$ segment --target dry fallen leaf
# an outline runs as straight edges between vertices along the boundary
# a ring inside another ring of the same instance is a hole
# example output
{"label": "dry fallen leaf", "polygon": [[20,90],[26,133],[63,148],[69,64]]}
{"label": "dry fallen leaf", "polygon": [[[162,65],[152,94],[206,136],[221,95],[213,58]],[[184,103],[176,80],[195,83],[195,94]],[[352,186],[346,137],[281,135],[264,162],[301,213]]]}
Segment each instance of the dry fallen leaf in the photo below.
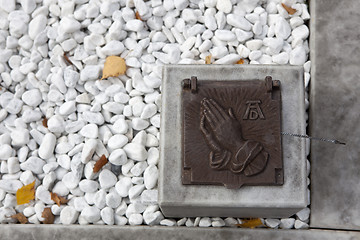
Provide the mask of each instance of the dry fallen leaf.
{"label": "dry fallen leaf", "polygon": [[103,154],[100,159],[96,162],[93,168],[93,172],[95,173],[99,172],[102,167],[108,162],[108,160],[104,154]]}
{"label": "dry fallen leaf", "polygon": [[205,57],[205,64],[211,64],[211,60],[212,56],[211,54]]}
{"label": "dry fallen leaf", "polygon": [[104,65],[103,74],[101,80],[110,77],[116,77],[125,73],[127,68],[125,62],[126,61],[122,58],[117,56],[110,56],[108,57],[107,57]]}
{"label": "dry fallen leaf", "polygon": [[45,116],[44,119],[42,121],[43,126],[47,128],[49,126],[47,124],[48,120]]}
{"label": "dry fallen leaf", "polygon": [[55,218],[52,212],[51,213],[51,208],[44,208],[44,209],[42,213],[42,217],[46,220],[42,221],[42,223],[47,224],[53,224],[54,222],[54,218]]}
{"label": "dry fallen leaf", "polygon": [[35,199],[35,181],[33,181],[33,182],[18,189],[16,193],[17,204],[19,205],[23,204],[28,203],[32,200]]}
{"label": "dry fallen leaf", "polygon": [[17,213],[17,214],[10,216],[12,218],[17,220],[22,224],[24,224],[28,223],[28,220],[23,213]]}
{"label": "dry fallen leaf", "polygon": [[244,228],[253,228],[261,226],[263,226],[263,224],[260,218],[256,218],[254,219],[242,219],[241,218],[242,222],[241,224],[236,224],[236,226]]}
{"label": "dry fallen leaf", "polygon": [[241,59],[237,61],[236,64],[244,64],[244,59]]}
{"label": "dry fallen leaf", "polygon": [[51,201],[52,199],[59,207],[61,204],[65,204],[69,201],[68,200],[61,196],[59,196],[55,193],[50,192],[51,197]]}
{"label": "dry fallen leaf", "polygon": [[296,9],[291,8],[291,7],[286,5],[283,3],[281,4],[284,9],[291,15],[295,13],[296,13]]}
{"label": "dry fallen leaf", "polygon": [[136,10],[135,17],[137,19],[143,21],[143,20],[140,16],[139,12],[137,11]]}

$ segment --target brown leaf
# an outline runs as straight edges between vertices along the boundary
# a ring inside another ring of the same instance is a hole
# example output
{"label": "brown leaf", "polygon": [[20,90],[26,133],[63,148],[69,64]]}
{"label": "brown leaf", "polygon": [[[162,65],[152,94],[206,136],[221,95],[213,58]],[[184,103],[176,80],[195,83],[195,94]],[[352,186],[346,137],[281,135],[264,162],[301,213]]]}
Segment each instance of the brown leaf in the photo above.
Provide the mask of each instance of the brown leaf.
{"label": "brown leaf", "polygon": [[16,193],[17,204],[19,205],[23,204],[28,203],[32,200],[35,199],[35,181],[33,181],[33,182],[18,189]]}
{"label": "brown leaf", "polygon": [[18,220],[18,222],[22,223],[20,224],[24,224],[28,223],[28,220],[23,213],[17,213],[17,214],[10,216],[12,218]]}
{"label": "brown leaf", "polygon": [[93,172],[95,173],[99,172],[102,167],[108,162],[108,160],[104,154],[103,154],[100,159],[96,162],[93,168]]}
{"label": "brown leaf", "polygon": [[237,61],[236,64],[244,64],[244,59],[241,59]]}
{"label": "brown leaf", "polygon": [[140,15],[138,11],[136,11],[135,14],[135,18],[139,20],[143,21],[143,20]]}
{"label": "brown leaf", "polygon": [[42,223],[47,224],[53,224],[54,222],[54,218],[55,218],[52,212],[51,213],[51,208],[44,208],[44,209],[42,213],[42,217],[46,220],[42,221]]}
{"label": "brown leaf", "polygon": [[50,192],[51,197],[51,201],[52,199],[59,207],[61,204],[65,204],[69,201],[68,200],[61,196],[58,196],[56,193]]}
{"label": "brown leaf", "polygon": [[291,15],[294,15],[292,14],[296,13],[297,10],[292,8],[291,7],[286,5],[283,3],[281,3],[282,7]]}
{"label": "brown leaf", "polygon": [[101,80],[110,77],[116,77],[125,73],[127,68],[125,62],[126,61],[122,58],[117,56],[110,56],[108,57],[107,57],[104,65],[103,74]]}
{"label": "brown leaf", "polygon": [[254,219],[242,219],[241,218],[242,222],[241,224],[236,224],[236,226],[244,228],[255,228],[261,226],[263,226],[263,224],[260,218],[256,218]]}
{"label": "brown leaf", "polygon": [[63,56],[65,60],[67,63],[67,64],[72,65],[74,65],[68,57],[66,52],[64,52]]}
{"label": "brown leaf", "polygon": [[205,57],[205,64],[211,64],[211,60],[212,56],[211,54]]}
{"label": "brown leaf", "polygon": [[45,116],[44,119],[42,121],[43,126],[47,128],[48,128],[47,121],[48,123],[48,120]]}

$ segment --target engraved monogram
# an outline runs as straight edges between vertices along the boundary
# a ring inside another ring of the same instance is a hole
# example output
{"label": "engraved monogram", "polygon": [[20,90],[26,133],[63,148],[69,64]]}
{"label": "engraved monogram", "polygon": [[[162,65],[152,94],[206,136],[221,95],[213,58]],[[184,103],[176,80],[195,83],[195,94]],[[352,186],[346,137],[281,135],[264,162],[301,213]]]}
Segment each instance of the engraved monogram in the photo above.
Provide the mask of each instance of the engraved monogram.
{"label": "engraved monogram", "polygon": [[257,120],[258,118],[263,119],[265,119],[265,117],[260,107],[261,101],[262,100],[251,100],[246,102],[247,107],[245,113],[243,117],[244,120]]}

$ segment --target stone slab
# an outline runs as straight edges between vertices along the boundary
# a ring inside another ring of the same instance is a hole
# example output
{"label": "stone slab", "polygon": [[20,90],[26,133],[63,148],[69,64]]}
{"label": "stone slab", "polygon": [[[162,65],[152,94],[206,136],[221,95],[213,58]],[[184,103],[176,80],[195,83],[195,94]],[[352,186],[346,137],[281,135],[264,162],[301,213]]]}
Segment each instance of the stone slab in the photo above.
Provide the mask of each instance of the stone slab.
{"label": "stone slab", "polygon": [[305,112],[303,78],[303,71],[302,67],[289,66],[251,65],[240,66],[209,65],[194,66],[188,65],[168,65],[164,67],[162,93],[162,104],[160,161],[159,166],[160,173],[159,182],[159,204],[165,216],[174,217],[210,216],[257,217],[288,217],[306,206],[308,202],[306,175],[305,140],[288,136],[282,136],[283,148],[284,182],[283,186],[244,186],[239,189],[227,189],[222,186],[196,185],[182,185],[181,178],[181,155],[182,147],[181,143],[182,121],[181,92],[181,81],[192,76],[197,76],[199,80],[247,80],[264,79],[268,75],[281,82],[282,106],[282,132],[305,134]]}
{"label": "stone slab", "polygon": [[335,0],[311,0],[311,58],[312,64],[310,98],[310,135],[328,138],[333,138],[346,142],[346,146],[331,144],[312,140],[311,152],[311,227],[339,229],[360,229],[360,167],[359,163],[360,155],[359,145],[360,141],[360,129],[359,125],[360,109],[360,47],[359,40],[360,30],[359,26],[360,18],[360,1],[356,0],[339,1]]}
{"label": "stone slab", "polygon": [[294,239],[321,240],[337,239],[338,240],[353,240],[360,239],[360,232],[316,230],[281,230],[259,229],[223,228],[166,227],[132,226],[109,226],[89,225],[85,226],[75,225],[66,226],[62,225],[23,225],[17,224],[3,225],[0,225],[0,240],[34,239],[39,240],[58,240],[62,239],[71,240],[95,240],[120,239],[124,240],[151,239],[161,240],[178,239],[229,239],[248,240],[271,239],[283,240]]}

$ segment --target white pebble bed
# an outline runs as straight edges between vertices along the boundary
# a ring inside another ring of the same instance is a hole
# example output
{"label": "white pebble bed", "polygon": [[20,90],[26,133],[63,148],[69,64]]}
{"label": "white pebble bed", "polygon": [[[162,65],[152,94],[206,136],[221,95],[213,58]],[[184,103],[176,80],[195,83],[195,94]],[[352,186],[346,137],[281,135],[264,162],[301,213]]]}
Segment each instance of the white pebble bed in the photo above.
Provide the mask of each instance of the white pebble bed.
{"label": "white pebble bed", "polygon": [[[41,216],[45,207],[50,207],[55,217],[55,224],[153,225],[214,227],[233,226],[242,222],[238,218],[199,218],[165,219],[157,204],[157,190],[161,101],[161,80],[162,66],[166,64],[205,64],[205,58],[211,54],[213,64],[233,64],[244,58],[246,64],[279,64],[304,66],[305,85],[309,86],[310,69],[307,21],[311,18],[304,0],[155,0],[148,1],[137,0],[0,0],[0,223],[15,223],[9,216],[19,212],[24,214],[31,223],[37,224],[45,219]],[[310,209],[306,208],[292,217],[285,219],[263,219],[264,224],[270,228],[297,229],[308,228]],[[128,68],[125,75],[100,80],[106,56],[117,55],[125,58]],[[17,189],[36,180],[36,199],[29,204],[17,205],[15,194]],[[94,164],[103,154],[110,160],[99,173],[93,174]],[[50,197],[51,191],[70,200],[66,205],[57,206]],[[290,16],[281,3],[296,9],[296,13]],[[48,128],[43,126],[42,121],[45,116],[48,120]],[[64,52],[73,64],[69,65],[64,58]],[[134,18],[137,11],[141,20]]]}

